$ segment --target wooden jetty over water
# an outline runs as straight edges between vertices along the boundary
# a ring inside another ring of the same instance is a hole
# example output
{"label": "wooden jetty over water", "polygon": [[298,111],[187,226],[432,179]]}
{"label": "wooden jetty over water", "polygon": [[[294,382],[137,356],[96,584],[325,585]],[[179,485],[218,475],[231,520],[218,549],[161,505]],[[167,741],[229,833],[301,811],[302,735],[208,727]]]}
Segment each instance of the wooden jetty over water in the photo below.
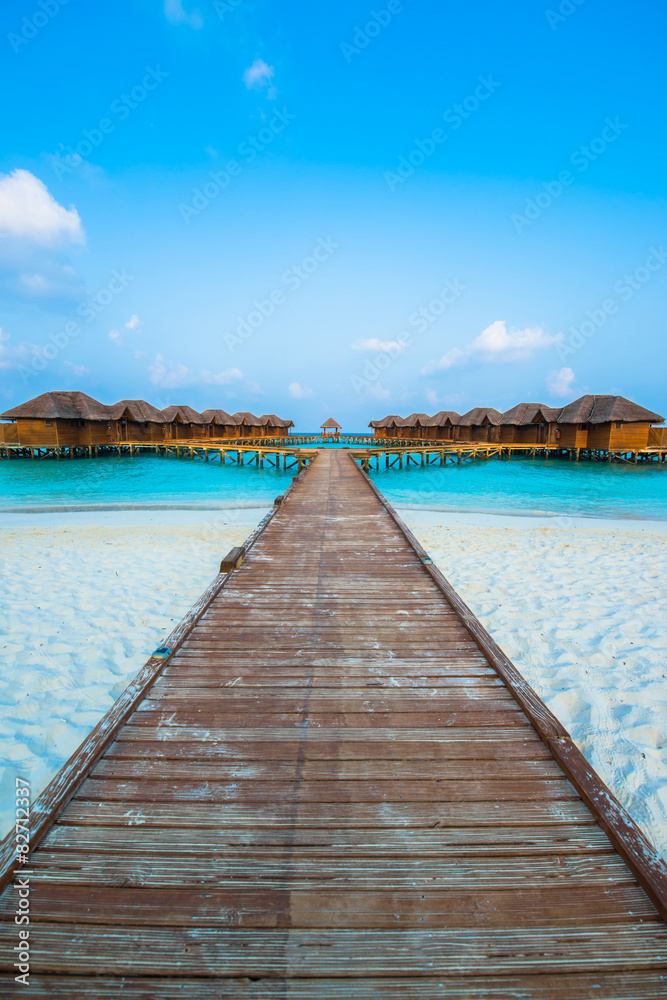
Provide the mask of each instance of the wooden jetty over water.
{"label": "wooden jetty over water", "polygon": [[[31,819],[32,851],[28,865],[13,876],[14,836],[4,842],[4,892],[0,898],[0,990],[5,997],[214,1000],[404,998],[463,1000],[656,1000],[667,993],[667,871],[648,843],[586,762],[567,734],[476,620],[348,452],[322,450],[249,539],[223,561],[220,575],[36,803]],[[30,989],[14,983],[19,878],[30,880]]]}

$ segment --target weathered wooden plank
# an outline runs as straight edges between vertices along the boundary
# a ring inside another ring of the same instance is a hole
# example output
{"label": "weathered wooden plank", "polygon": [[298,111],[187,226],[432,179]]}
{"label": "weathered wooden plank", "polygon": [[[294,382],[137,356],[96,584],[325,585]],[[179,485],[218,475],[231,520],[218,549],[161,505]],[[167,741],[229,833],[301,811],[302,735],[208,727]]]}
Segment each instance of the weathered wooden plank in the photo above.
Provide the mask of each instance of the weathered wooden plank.
{"label": "weathered wooden plank", "polygon": [[134,827],[130,836],[124,828],[55,825],[43,840],[45,850],[105,851],[147,857],[165,852],[213,856],[240,856],[246,853],[256,856],[259,850],[264,858],[294,850],[305,856],[325,858],[363,856],[455,857],[480,854],[486,855],[581,854],[609,853],[609,840],[595,823],[568,826],[478,827],[422,829],[342,829],[296,828],[289,831],[279,827],[266,829],[254,827],[248,829],[220,826],[213,829],[197,828],[196,835],[190,830],[141,826]]}
{"label": "weathered wooden plank", "polygon": [[[515,887],[509,890],[466,888],[449,891],[427,889],[368,891],[331,889],[321,892],[297,888],[273,890],[264,887],[259,891],[236,886],[232,889],[161,888],[105,886],[44,882],[30,895],[31,918],[41,923],[98,923],[128,926],[214,927],[269,929],[288,925],[293,928],[368,929],[489,927],[544,928],[579,922],[604,923],[659,922],[660,918],[643,891],[633,886],[606,886],[602,894],[598,885],[538,888]],[[15,914],[9,899],[0,900],[0,920],[13,921]]]}
{"label": "weathered wooden plank", "polygon": [[207,886],[291,891],[299,888],[364,890],[419,889],[426,891],[448,889],[464,891],[473,885],[480,890],[561,887],[578,885],[601,886],[636,885],[634,878],[623,861],[613,850],[589,856],[575,854],[533,855],[528,858],[468,856],[447,859],[398,857],[310,858],[291,850],[284,857],[254,858],[210,857],[205,864],[200,856],[164,853],[159,857],[137,859],[108,853],[67,851],[49,852],[44,848],[32,859],[31,867],[40,886],[55,882],[66,882],[71,884],[149,887]]}
{"label": "weathered wooden plank", "polygon": [[[425,767],[432,768],[438,762],[483,760],[487,762],[521,761],[532,762],[550,760],[552,756],[544,745],[530,740],[507,740],[502,742],[459,740],[434,742],[399,739],[392,741],[331,740],[311,739],[309,733],[308,746],[308,758],[309,762],[324,761],[423,761],[422,774]],[[299,754],[302,744],[291,731],[292,738],[272,741],[256,740],[246,731],[236,741],[207,738],[198,730],[198,739],[179,740],[175,738],[157,739],[157,732],[152,738],[142,739],[126,733],[115,741],[104,756],[107,761],[121,758],[150,759],[237,761],[292,760]]]}
{"label": "weathered wooden plank", "polygon": [[466,827],[474,825],[496,828],[500,826],[514,827],[595,822],[588,808],[579,799],[515,802],[412,803],[300,803],[296,816],[291,802],[256,804],[223,803],[174,803],[85,800],[77,798],[71,801],[60,817],[60,824],[133,827],[144,826],[179,828],[301,828],[364,828],[368,829]]}
{"label": "weathered wooden plank", "polygon": [[[312,729],[308,726],[308,746],[330,743],[342,746],[360,743],[364,745],[393,744],[404,747],[414,744],[430,744],[429,754],[440,746],[444,748],[451,744],[466,743],[474,749],[479,745],[481,749],[473,756],[492,757],[498,744],[507,744],[523,746],[533,743],[536,753],[541,752],[543,745],[532,727],[451,727],[430,729],[426,727],[417,729],[357,728],[350,726],[343,729],[322,726]],[[180,727],[136,725],[136,716],[118,733],[117,742],[142,740],[210,742],[216,740],[244,745],[243,753],[250,752],[247,744],[283,742],[294,742],[303,727],[285,726],[268,727],[259,725],[249,728],[184,726]]]}
{"label": "weathered wooden plank", "polygon": [[[40,1000],[116,1000],[119,996],[132,1000],[224,1000],[387,1000],[394,997],[403,1000],[541,1000],[664,1000],[667,977],[657,969],[638,972],[609,973],[605,972],[533,975],[445,976],[434,978],[429,975],[407,978],[374,977],[350,978],[287,979],[280,977],[269,979],[263,977],[212,979],[184,977],[169,980],[160,976],[151,977],[149,987],[145,978],[94,976],[30,976],[30,996]],[[0,976],[3,995],[12,998],[25,996],[25,988],[17,985],[10,976]]]}
{"label": "weathered wooden plank", "polygon": [[[262,762],[245,760],[238,763],[198,762],[194,753],[189,759],[181,761],[158,759],[145,760],[117,759],[108,755],[96,766],[94,778],[186,780],[295,782],[298,778],[302,781],[417,781],[470,781],[470,760],[450,762],[430,762],[429,777],[425,775],[425,760],[401,761],[312,761],[300,762],[296,751],[291,761],[272,758]],[[563,776],[552,760],[512,760],[506,761],[484,761],[484,780],[538,778],[563,782]]]}
{"label": "weathered wooden plank", "polygon": [[[578,795],[566,779],[511,779],[452,781],[431,778],[421,781],[303,781],[299,783],[298,802],[361,803],[384,802],[419,802],[444,803],[463,802],[488,803],[555,800],[578,801]],[[97,778],[93,773],[76,792],[76,798],[92,801],[159,802],[261,802],[281,800],[293,803],[294,782],[237,780],[228,782],[164,779],[129,780]]]}
{"label": "weathered wooden plank", "polygon": [[[635,926],[604,923],[530,931],[522,929],[468,928],[421,931],[231,931],[220,928],[141,928],[141,948],[136,947],[136,929],[117,926],[35,923],[31,966],[35,974],[62,971],[93,975],[119,973],[127,968],[130,953],[134,975],[161,975],[167,965],[173,976],[338,976],[451,974],[482,975],[529,973],[569,973],[584,970],[604,973],[629,969],[650,969],[667,960],[667,929],[648,923]],[[0,951],[0,970],[11,971],[11,956]]]}

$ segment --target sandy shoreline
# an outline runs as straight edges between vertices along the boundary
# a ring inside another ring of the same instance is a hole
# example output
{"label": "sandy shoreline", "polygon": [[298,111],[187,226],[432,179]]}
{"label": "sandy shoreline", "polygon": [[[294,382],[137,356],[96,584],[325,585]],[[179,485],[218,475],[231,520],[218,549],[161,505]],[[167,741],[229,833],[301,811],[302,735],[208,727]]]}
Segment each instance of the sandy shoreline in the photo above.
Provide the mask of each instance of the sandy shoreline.
{"label": "sandy shoreline", "polygon": [[[399,512],[467,603],[569,731],[593,765],[661,851],[667,854],[667,599],[663,582],[667,575],[667,522],[450,513],[402,508]],[[30,778],[34,797],[39,793],[217,572],[220,556],[246,538],[266,511],[266,507],[217,510],[124,510],[0,515],[1,568],[4,582],[0,636],[0,654],[5,665],[0,680],[0,829],[7,829],[15,774]]]}

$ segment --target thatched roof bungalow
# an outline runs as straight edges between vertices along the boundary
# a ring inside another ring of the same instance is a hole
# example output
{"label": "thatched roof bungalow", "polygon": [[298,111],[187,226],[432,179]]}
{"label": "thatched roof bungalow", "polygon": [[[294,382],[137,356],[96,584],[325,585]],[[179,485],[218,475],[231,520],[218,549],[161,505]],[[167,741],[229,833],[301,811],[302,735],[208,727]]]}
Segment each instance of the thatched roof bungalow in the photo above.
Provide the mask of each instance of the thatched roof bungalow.
{"label": "thatched roof bungalow", "polygon": [[265,414],[259,417],[263,430],[263,435],[270,437],[288,437],[290,428],[294,427],[294,422],[288,419],[281,418],[274,414]]}
{"label": "thatched roof bungalow", "polygon": [[[44,393],[1,414],[0,419],[14,422],[15,426],[11,433],[17,443],[27,447],[82,447],[110,443],[112,434],[110,408],[84,393],[79,391],[56,391]],[[9,441],[9,428],[3,432],[4,441]]]}
{"label": "thatched roof bungalow", "polygon": [[587,394],[559,410],[556,418],[558,435],[557,442],[563,448],[585,448],[604,451],[637,451],[647,447],[651,425],[664,423],[663,417],[621,396]]}
{"label": "thatched roof bungalow", "polygon": [[371,420],[368,425],[374,429],[374,436],[378,438],[393,438],[399,436],[398,431],[405,426],[405,419],[397,415],[389,415],[379,420]]}
{"label": "thatched roof bungalow", "polygon": [[456,411],[442,410],[427,420],[425,430],[424,437],[434,440],[441,440],[450,441],[454,440],[455,432],[460,416]]}
{"label": "thatched roof bungalow", "polygon": [[167,422],[166,437],[173,440],[199,439],[206,436],[206,422],[201,413],[186,405],[173,405],[163,408],[162,412]]}
{"label": "thatched roof bungalow", "polygon": [[263,436],[264,429],[260,418],[248,411],[240,411],[232,415],[237,423],[237,436],[254,438]]}
{"label": "thatched roof bungalow", "polygon": [[201,415],[204,420],[205,436],[209,438],[235,438],[238,433],[238,425],[236,420],[232,415],[221,409],[209,409],[202,411]]}
{"label": "thatched roof bungalow", "polygon": [[499,433],[498,440],[502,443],[527,444],[556,444],[556,421],[559,410],[540,403],[520,403],[501,415],[499,422]]}
{"label": "thatched roof bungalow", "polygon": [[499,411],[491,407],[477,407],[468,411],[459,418],[455,435],[455,439],[460,441],[487,442],[497,441],[499,434],[498,429],[502,415]]}
{"label": "thatched roof bungalow", "polygon": [[118,402],[108,407],[111,423],[111,433],[113,441],[125,441],[158,443],[164,440],[167,423],[167,419],[161,411],[144,400],[129,400],[125,399]]}

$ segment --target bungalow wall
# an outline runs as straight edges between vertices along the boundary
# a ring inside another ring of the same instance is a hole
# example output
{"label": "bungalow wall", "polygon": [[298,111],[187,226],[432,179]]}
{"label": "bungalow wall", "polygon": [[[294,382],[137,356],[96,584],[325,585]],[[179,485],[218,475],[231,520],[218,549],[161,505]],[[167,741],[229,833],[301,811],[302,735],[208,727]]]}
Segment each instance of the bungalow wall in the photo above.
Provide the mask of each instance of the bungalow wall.
{"label": "bungalow wall", "polygon": [[205,425],[184,423],[177,421],[173,421],[165,425],[165,437],[170,440],[187,440],[200,439],[204,437]]}
{"label": "bungalow wall", "polygon": [[580,449],[584,449],[588,447],[588,428],[586,424],[560,424],[556,426],[554,437],[554,443],[558,444],[560,448],[571,450]]}
{"label": "bungalow wall", "polygon": [[484,443],[497,442],[499,435],[499,427],[489,424],[484,425],[474,426],[470,427],[471,433],[471,440],[480,443]]}
{"label": "bungalow wall", "polygon": [[162,443],[165,438],[165,425],[152,422],[129,421],[114,421],[112,429],[112,441],[121,442]]}
{"label": "bungalow wall", "polygon": [[619,422],[611,422],[602,424],[590,425],[588,432],[588,447],[594,450],[623,451],[636,451],[645,449],[648,445],[648,439],[650,427],[650,422],[640,422],[627,423]]}
{"label": "bungalow wall", "polygon": [[29,447],[81,447],[98,444],[108,444],[111,439],[110,424],[106,421],[88,421],[76,419],[31,419],[19,418],[16,422],[19,444]]}
{"label": "bungalow wall", "polygon": [[0,443],[11,444],[19,444],[18,426],[14,423],[0,423]]}
{"label": "bungalow wall", "polygon": [[667,427],[650,427],[648,441],[648,446],[650,447],[667,448]]}

